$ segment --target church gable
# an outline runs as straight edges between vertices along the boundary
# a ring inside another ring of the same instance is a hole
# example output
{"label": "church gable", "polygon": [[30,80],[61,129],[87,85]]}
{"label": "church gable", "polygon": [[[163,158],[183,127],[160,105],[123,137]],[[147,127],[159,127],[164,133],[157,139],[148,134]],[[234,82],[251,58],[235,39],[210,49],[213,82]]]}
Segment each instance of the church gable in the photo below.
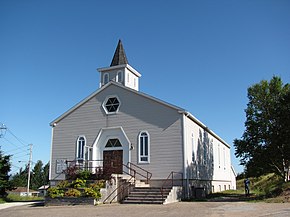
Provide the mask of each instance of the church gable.
{"label": "church gable", "polygon": [[[138,92],[132,91],[130,89],[124,88],[118,85],[112,84],[105,89],[97,94],[96,97],[99,103],[103,103],[102,109],[106,114],[108,119],[113,119],[117,121],[116,118],[120,119],[120,125],[121,122],[136,119],[133,121],[138,121],[157,126],[161,128],[165,128],[181,117],[180,113],[178,111],[177,107],[169,106],[169,104],[161,103],[154,99],[154,100],[144,95],[142,95]],[[106,109],[104,106],[104,102],[111,98],[116,98],[118,101],[119,107],[117,112],[110,114],[106,113]]]}

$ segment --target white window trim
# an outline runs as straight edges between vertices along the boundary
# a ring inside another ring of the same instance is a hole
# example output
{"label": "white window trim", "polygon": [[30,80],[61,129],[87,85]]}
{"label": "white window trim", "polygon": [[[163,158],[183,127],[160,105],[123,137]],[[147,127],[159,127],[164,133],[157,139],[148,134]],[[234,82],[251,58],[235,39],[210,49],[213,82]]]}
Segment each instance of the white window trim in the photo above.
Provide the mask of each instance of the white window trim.
{"label": "white window trim", "polygon": [[194,137],[195,139],[194,134],[194,132],[192,132],[191,137],[192,152],[192,162],[195,162],[196,160],[196,156],[194,142]]}
{"label": "white window trim", "polygon": [[224,165],[224,170],[226,170],[226,156],[225,147],[223,147],[223,159],[224,163],[223,161]]}
{"label": "white window trim", "polygon": [[[141,131],[138,136],[138,163],[141,164],[149,164],[150,162],[150,133],[149,135],[148,131]],[[140,141],[141,135],[142,133],[146,133],[148,138],[148,154],[147,156],[145,155],[141,156],[141,139]],[[147,157],[147,159],[149,160],[145,161],[141,161],[141,157]]]}
{"label": "white window trim", "polygon": [[129,85],[130,81],[130,73],[127,73],[127,82]]}
{"label": "white window trim", "polygon": [[221,158],[220,153],[221,155],[220,150],[220,144],[218,144],[218,164],[220,169],[220,167],[221,161],[220,156]]}
{"label": "white window trim", "polygon": [[[86,160],[84,159],[85,157],[85,151],[87,146],[86,143],[87,145],[86,137],[83,135],[79,135],[81,136],[78,136],[76,144],[76,160]],[[83,155],[81,159],[78,155],[79,151],[79,144],[80,138],[84,138],[84,142],[83,153]]]}
{"label": "white window trim", "polygon": [[[109,73],[105,73],[103,74],[103,83],[104,85],[106,84],[109,83],[109,80],[111,80],[109,79]],[[108,78],[106,79],[106,77]],[[107,80],[107,81],[106,81]]]}
{"label": "white window trim", "polygon": [[[106,114],[110,115],[112,114],[116,114],[118,113],[121,106],[121,102],[119,97],[116,95],[109,95],[111,96],[107,96],[105,99],[102,104],[103,110],[104,110]],[[119,100],[119,105],[116,111],[112,112],[109,112],[106,107],[106,104],[109,98],[117,98],[118,102]]]}
{"label": "white window trim", "polygon": [[122,71],[118,71],[117,74],[116,78],[116,82],[122,83],[123,81],[123,72]]}

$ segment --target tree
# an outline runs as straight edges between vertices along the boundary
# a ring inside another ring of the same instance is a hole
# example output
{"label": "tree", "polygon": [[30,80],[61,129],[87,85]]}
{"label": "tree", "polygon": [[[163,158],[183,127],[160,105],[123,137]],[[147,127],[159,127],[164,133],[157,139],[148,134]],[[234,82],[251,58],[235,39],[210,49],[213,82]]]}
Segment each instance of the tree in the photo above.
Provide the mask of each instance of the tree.
{"label": "tree", "polygon": [[27,186],[28,172],[28,166],[25,166],[25,169],[20,168],[18,173],[14,174],[11,178],[11,182],[12,182],[14,186],[19,187],[25,187]]}
{"label": "tree", "polygon": [[248,88],[248,97],[249,101],[245,110],[246,114],[245,130],[241,139],[234,139],[235,155],[241,159],[241,165],[245,166],[246,175],[251,176],[258,176],[272,171],[285,179],[285,169],[289,167],[289,161],[290,157],[289,153],[290,149],[289,136],[289,116],[290,112],[289,108],[290,104],[289,96],[290,92],[290,88],[289,84],[283,85],[281,78],[274,76],[269,82],[265,80]]}
{"label": "tree", "polygon": [[36,190],[41,186],[47,184],[48,184],[49,168],[49,163],[47,163],[44,167],[41,160],[38,160],[34,167],[32,171],[31,188]]}
{"label": "tree", "polygon": [[[31,172],[30,187],[31,189],[38,190],[39,187],[43,185],[48,184],[49,180],[49,161],[44,167],[41,160],[38,160],[35,165]],[[11,181],[13,182],[14,186],[21,187],[25,187],[27,186],[28,178],[28,166],[26,166],[25,169],[20,168],[19,172],[12,176]]]}
{"label": "tree", "polygon": [[8,174],[10,171],[11,167],[10,160],[10,156],[8,155],[3,155],[1,149],[0,151],[0,197],[2,197],[6,196],[6,190],[12,190],[13,188],[12,184],[9,180],[10,175]]}

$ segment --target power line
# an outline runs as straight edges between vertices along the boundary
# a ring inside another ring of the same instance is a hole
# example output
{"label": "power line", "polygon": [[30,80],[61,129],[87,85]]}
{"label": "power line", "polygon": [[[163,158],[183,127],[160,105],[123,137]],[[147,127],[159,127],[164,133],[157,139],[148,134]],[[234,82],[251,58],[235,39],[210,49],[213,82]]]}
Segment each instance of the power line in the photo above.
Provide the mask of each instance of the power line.
{"label": "power line", "polygon": [[[28,144],[24,141],[24,140],[19,138],[8,128],[7,127],[7,131],[17,140],[24,145]],[[22,141],[21,142],[21,140],[22,140]]]}
{"label": "power line", "polygon": [[27,145],[25,144],[21,146],[16,145],[5,137],[2,138],[5,140],[9,143],[14,146],[18,149],[20,149],[25,150],[23,149],[29,145]]}

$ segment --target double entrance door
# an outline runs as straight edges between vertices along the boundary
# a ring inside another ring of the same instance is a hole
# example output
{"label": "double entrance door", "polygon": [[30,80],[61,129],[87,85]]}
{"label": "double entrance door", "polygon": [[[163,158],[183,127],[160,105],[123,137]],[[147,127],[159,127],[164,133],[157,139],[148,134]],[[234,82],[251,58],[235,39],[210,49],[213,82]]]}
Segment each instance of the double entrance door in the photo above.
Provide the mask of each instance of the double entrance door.
{"label": "double entrance door", "polygon": [[103,153],[103,169],[104,173],[106,176],[110,176],[112,174],[122,174],[123,172],[123,150],[104,150]]}

